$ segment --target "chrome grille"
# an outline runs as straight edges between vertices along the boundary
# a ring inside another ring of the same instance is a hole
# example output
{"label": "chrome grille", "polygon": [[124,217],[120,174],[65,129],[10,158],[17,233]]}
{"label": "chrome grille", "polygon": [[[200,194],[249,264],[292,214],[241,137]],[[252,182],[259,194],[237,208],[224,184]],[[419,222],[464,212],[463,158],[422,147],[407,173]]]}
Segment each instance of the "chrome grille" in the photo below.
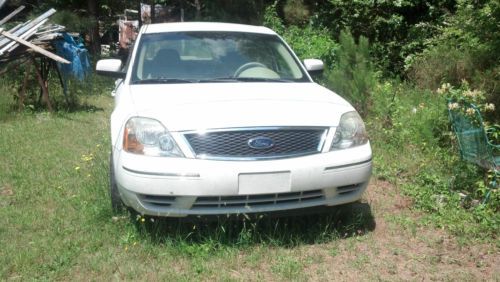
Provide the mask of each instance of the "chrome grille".
{"label": "chrome grille", "polygon": [[[254,159],[281,158],[313,154],[321,151],[323,145],[327,130],[326,128],[281,128],[277,129],[247,129],[227,131],[213,131],[202,134],[194,133],[183,134],[197,158],[218,159],[216,158],[231,159]],[[273,147],[260,149],[253,148],[249,145],[249,141],[255,138],[264,138],[271,139],[273,143]]]}
{"label": "chrome grille", "polygon": [[198,209],[217,208],[252,208],[270,206],[285,204],[293,204],[306,203],[312,201],[324,199],[322,190],[312,190],[310,191],[306,191],[285,193],[271,194],[250,195],[228,196],[218,196],[198,197],[192,208],[194,210]]}

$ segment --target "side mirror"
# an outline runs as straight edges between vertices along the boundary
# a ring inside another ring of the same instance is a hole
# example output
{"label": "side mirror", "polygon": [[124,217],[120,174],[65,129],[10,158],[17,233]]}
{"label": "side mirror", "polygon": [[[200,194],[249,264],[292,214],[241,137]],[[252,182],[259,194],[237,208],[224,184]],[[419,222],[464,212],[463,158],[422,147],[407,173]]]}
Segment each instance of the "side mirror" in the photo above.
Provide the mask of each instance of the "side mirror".
{"label": "side mirror", "polygon": [[121,70],[122,68],[122,64],[121,60],[117,59],[105,59],[97,61],[96,70],[97,74],[116,78],[125,78],[126,73]]}
{"label": "side mirror", "polygon": [[324,70],[324,64],[321,60],[315,59],[305,59],[303,62],[305,67],[309,74],[313,76],[316,75],[322,74]]}

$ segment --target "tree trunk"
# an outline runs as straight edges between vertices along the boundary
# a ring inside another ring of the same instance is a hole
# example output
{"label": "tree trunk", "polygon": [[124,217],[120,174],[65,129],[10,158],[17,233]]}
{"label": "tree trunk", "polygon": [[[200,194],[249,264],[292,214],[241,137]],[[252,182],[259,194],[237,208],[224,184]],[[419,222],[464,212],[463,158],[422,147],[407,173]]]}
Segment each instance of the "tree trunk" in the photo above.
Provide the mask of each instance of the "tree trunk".
{"label": "tree trunk", "polygon": [[98,9],[99,0],[88,0],[87,5],[88,3],[88,11],[91,21],[91,27],[89,28],[90,50],[89,50],[91,54],[100,54],[100,36],[99,32]]}
{"label": "tree trunk", "polygon": [[151,10],[150,11],[151,23],[155,23],[156,21],[155,22],[156,14],[155,6],[155,2],[156,1],[152,0],[148,3],[150,3]]}
{"label": "tree trunk", "polygon": [[43,78],[41,72],[38,68],[39,66],[36,61],[35,57],[31,57],[31,61],[34,68],[36,78],[42,91],[42,101],[47,107],[49,111],[50,112],[54,112],[53,111],[49,97],[49,95],[46,82]]}
{"label": "tree trunk", "polygon": [[202,9],[201,5],[200,0],[195,0],[194,3],[194,5],[196,9],[195,20],[197,21],[201,20],[201,7]]}

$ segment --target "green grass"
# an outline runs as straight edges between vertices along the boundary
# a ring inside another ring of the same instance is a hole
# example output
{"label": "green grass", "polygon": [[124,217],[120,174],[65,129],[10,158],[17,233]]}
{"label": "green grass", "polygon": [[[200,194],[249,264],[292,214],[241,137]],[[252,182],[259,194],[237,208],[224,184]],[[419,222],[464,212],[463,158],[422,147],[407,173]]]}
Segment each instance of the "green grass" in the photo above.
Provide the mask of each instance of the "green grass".
{"label": "green grass", "polygon": [[[139,217],[126,213],[117,216],[112,213],[108,195],[109,117],[114,100],[106,94],[96,94],[79,97],[79,103],[67,108],[60,101],[57,112],[50,114],[35,106],[18,113],[10,95],[0,95],[0,279],[36,280],[108,280],[112,279],[143,280],[307,280],[311,274],[319,280],[331,278],[331,259],[346,262],[348,270],[374,266],[367,255],[359,254],[350,262],[345,252],[354,253],[360,244],[374,244],[370,233],[375,227],[374,215],[369,204],[364,203],[333,209],[328,214],[277,218],[261,217],[234,221],[223,219],[212,222],[186,222],[173,219],[155,219]],[[379,128],[380,123],[370,119],[368,124],[371,129],[377,176],[393,181],[416,199],[416,206],[428,211],[418,223],[410,218],[395,217],[393,231],[402,228],[415,231],[415,226],[443,226],[468,241],[480,238],[492,241],[492,225],[467,216],[468,211],[448,204],[437,212],[424,207],[431,206],[432,185],[443,182],[445,169],[430,173],[423,164],[438,168],[441,161],[430,156],[443,153],[433,144],[425,149],[410,142],[404,146],[407,154],[402,155],[394,143],[409,141],[411,132],[401,136],[393,127]],[[401,102],[400,115],[392,120],[403,124],[413,117],[405,114],[407,106],[419,102],[415,95]],[[430,123],[437,113],[426,114],[424,121]],[[0,93],[11,93],[10,88],[0,84]],[[451,227],[468,228],[463,233]],[[416,189],[404,188],[410,185],[421,185]],[[485,237],[477,234],[482,230],[487,230]],[[373,134],[374,128],[385,134]],[[415,120],[413,127],[423,126]],[[429,132],[419,133],[425,138]]]}
{"label": "green grass", "polygon": [[56,280],[71,277],[82,280],[95,279],[135,279],[188,280],[212,277],[223,280],[234,278],[230,270],[240,268],[238,257],[244,254],[243,263],[259,268],[269,263],[267,278],[287,280],[301,272],[304,264],[299,258],[280,253],[284,250],[304,244],[332,242],[361,230],[373,229],[373,216],[368,208],[355,206],[337,209],[328,214],[279,219],[261,218],[207,222],[189,222],[144,218],[126,214],[116,216],[112,214],[108,193],[109,117],[113,104],[112,98],[105,95],[91,95],[80,99],[82,106],[67,111],[61,110],[52,114],[39,110],[28,109],[19,114],[12,106],[12,98],[6,95],[0,102],[0,193],[0,278]]}

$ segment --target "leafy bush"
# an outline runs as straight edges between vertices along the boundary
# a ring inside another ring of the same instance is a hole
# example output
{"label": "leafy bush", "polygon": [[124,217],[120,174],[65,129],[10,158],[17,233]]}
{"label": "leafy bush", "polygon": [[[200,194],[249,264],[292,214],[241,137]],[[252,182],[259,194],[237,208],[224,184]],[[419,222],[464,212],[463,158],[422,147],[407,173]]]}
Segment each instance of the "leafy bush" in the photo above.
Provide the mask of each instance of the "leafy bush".
{"label": "leafy bush", "polygon": [[286,41],[290,44],[292,48],[301,59],[311,58],[315,58],[323,60],[327,67],[332,66],[335,61],[335,54],[339,47],[339,46],[328,34],[328,30],[324,29],[319,29],[308,26],[302,28],[295,26],[290,26],[283,35]]}
{"label": "leafy bush", "polygon": [[330,37],[330,32],[326,28],[314,27],[310,24],[301,27],[294,25],[289,26],[285,28],[285,26],[277,13],[277,1],[274,4],[267,7],[264,18],[264,25],[272,29],[282,36],[291,46],[299,58],[303,59],[310,58],[315,58],[323,60],[327,66],[332,66],[335,60],[335,53],[340,46]]}
{"label": "leafy bush", "polygon": [[279,34],[283,34],[285,31],[285,26],[282,21],[277,12],[278,0],[276,0],[273,4],[266,7],[264,14],[264,18],[263,25],[270,28]]}
{"label": "leafy bush", "polygon": [[461,80],[472,76],[474,69],[474,63],[470,53],[465,51],[460,50],[455,47],[440,45],[426,50],[414,58],[414,60],[408,70],[408,76],[412,82],[416,83],[416,86],[422,89],[436,89],[445,81],[457,86]]}
{"label": "leafy bush", "polygon": [[438,27],[442,24],[444,16],[453,10],[454,2],[446,0],[418,1],[382,1],[360,0],[354,1],[330,0],[328,1],[316,1],[311,13],[316,25],[322,25],[330,29],[334,38],[339,36],[340,31],[349,28],[355,37],[362,35],[368,38],[372,45],[372,54],[375,59],[374,61],[383,71],[386,76],[399,75],[403,74],[405,60],[414,53],[422,51],[426,47],[428,39],[438,33]]}
{"label": "leafy bush", "polygon": [[[429,41],[427,49],[413,57],[409,62],[408,76],[418,87],[434,89],[444,81],[449,82],[454,85],[459,85],[460,81],[465,80],[469,81],[472,87],[483,90],[486,94],[487,100],[498,105],[500,101],[500,89],[497,84],[500,79],[500,33],[498,26],[500,19],[500,2],[495,0],[483,1],[464,1],[457,2],[457,13],[448,18],[448,24],[440,29],[440,33]],[[495,114],[497,121],[500,117],[500,112]]]}
{"label": "leafy bush", "polygon": [[345,30],[340,33],[340,47],[338,51],[337,63],[333,69],[327,74],[328,86],[335,91],[349,100],[355,106],[362,116],[366,116],[370,102],[371,94],[377,83],[377,75],[370,60],[368,39],[362,36],[359,37],[358,45],[349,31]]}

